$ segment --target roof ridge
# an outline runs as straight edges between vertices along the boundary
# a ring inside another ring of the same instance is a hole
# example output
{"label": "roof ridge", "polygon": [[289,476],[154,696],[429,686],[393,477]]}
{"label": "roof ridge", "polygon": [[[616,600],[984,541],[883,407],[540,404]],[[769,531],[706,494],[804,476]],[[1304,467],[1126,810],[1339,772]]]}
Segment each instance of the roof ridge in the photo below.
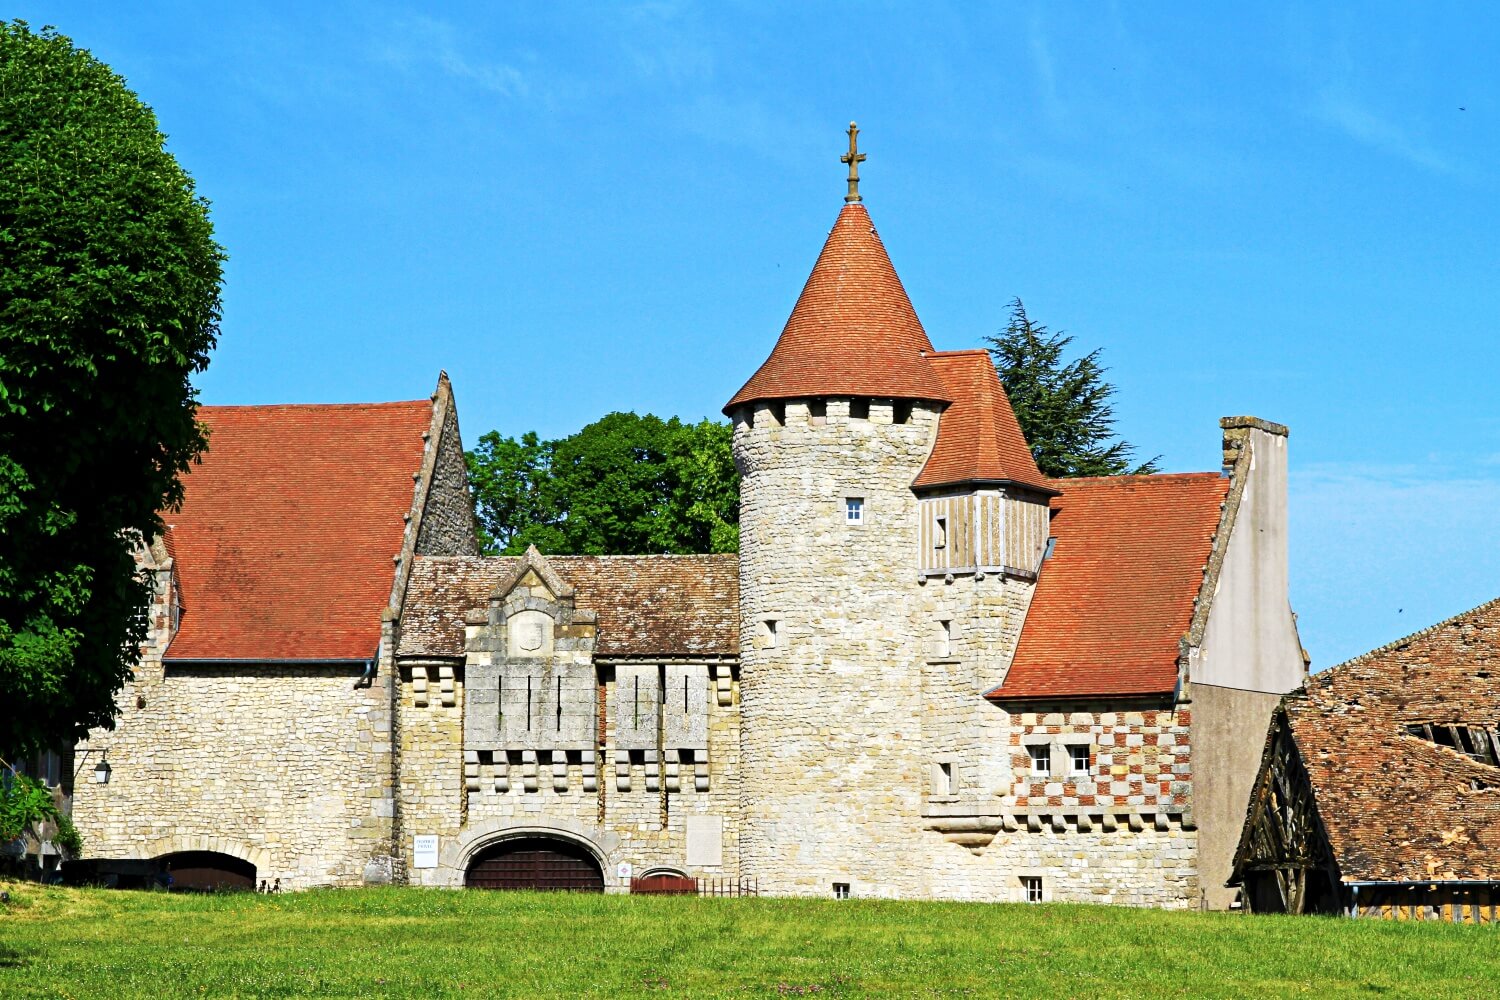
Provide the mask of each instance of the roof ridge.
{"label": "roof ridge", "polygon": [[1226,478],[1222,472],[1201,471],[1197,472],[1179,472],[1070,477],[1048,477],[1049,483],[1062,484],[1084,482],[1132,482],[1201,479],[1221,479]]}
{"label": "roof ridge", "polygon": [[1377,655],[1393,651],[1398,647],[1435,631],[1453,624],[1464,617],[1495,607],[1500,608],[1500,597],[1497,597],[1404,636],[1392,640],[1380,646],[1318,672],[1319,679],[1329,677],[1333,671],[1359,664]]}
{"label": "roof ridge", "polygon": [[209,410],[219,412],[230,410],[262,410],[327,409],[375,409],[414,406],[419,405],[431,405],[431,399],[421,399],[374,402],[320,403],[278,403],[256,404],[201,404],[196,408],[200,411]]}

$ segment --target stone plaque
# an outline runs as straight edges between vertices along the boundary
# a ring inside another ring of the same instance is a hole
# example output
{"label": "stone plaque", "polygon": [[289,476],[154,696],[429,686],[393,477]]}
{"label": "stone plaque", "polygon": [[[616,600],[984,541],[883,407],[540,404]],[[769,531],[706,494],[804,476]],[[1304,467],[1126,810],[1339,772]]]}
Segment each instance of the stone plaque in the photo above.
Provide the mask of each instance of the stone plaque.
{"label": "stone plaque", "polygon": [[418,835],[413,837],[413,867],[417,869],[432,869],[438,867],[438,850],[439,838],[435,835]]}
{"label": "stone plaque", "polygon": [[689,815],[686,820],[687,847],[686,852],[686,862],[689,866],[700,867],[718,867],[723,865],[722,849],[723,829],[722,817],[718,815],[693,816]]}

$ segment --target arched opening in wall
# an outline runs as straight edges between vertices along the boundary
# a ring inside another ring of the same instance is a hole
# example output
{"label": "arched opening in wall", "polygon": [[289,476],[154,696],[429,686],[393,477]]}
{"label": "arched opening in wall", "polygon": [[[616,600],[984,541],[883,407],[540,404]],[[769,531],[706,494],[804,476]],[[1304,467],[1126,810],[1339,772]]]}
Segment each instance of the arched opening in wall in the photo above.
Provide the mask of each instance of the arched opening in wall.
{"label": "arched opening in wall", "polygon": [[632,894],[683,895],[698,895],[698,881],[674,869],[656,869],[647,872],[642,876],[632,879],[630,890]]}
{"label": "arched opening in wall", "polygon": [[465,887],[485,889],[587,892],[602,893],[604,889],[603,873],[598,861],[588,849],[579,844],[552,837],[527,837],[502,841],[482,850],[473,857],[465,873]]}
{"label": "arched opening in wall", "polygon": [[255,890],[257,870],[254,864],[223,853],[203,851],[185,851],[164,855],[156,859],[168,888],[173,891],[198,892],[251,891]]}

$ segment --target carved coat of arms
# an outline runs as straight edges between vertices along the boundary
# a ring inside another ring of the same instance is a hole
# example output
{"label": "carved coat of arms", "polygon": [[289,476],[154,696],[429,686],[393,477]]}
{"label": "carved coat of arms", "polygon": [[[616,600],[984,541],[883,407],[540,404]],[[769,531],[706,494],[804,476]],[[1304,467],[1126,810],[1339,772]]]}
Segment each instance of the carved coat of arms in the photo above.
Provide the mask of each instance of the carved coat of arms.
{"label": "carved coat of arms", "polygon": [[545,627],[544,623],[537,621],[522,622],[519,627],[518,644],[523,651],[534,652],[543,647],[545,636]]}

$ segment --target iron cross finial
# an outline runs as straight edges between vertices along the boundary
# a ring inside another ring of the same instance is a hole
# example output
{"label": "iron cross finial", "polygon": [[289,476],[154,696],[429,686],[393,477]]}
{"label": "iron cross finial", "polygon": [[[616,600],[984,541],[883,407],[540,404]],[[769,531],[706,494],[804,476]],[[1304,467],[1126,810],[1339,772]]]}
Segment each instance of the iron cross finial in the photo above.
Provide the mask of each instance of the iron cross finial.
{"label": "iron cross finial", "polygon": [[849,164],[848,191],[845,198],[846,203],[859,202],[863,200],[859,192],[859,185],[858,164],[866,160],[866,154],[858,153],[857,140],[859,130],[856,123],[851,121],[848,129],[849,143],[849,152],[841,156],[841,162]]}

